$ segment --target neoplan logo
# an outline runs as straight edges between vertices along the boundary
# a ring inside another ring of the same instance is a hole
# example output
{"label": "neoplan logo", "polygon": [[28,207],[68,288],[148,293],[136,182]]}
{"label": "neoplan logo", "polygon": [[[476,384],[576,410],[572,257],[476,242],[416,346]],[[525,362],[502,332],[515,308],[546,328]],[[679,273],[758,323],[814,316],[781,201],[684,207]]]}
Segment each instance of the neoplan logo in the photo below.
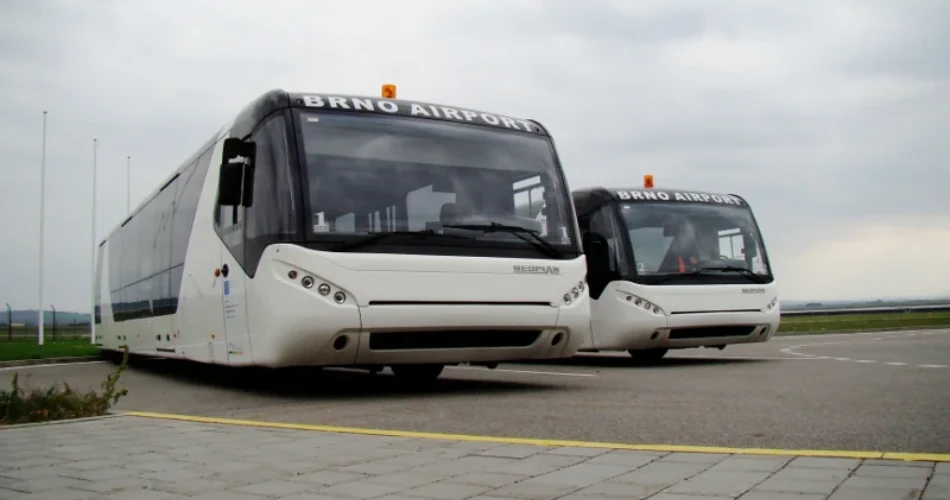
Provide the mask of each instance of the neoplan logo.
{"label": "neoplan logo", "polygon": [[743,288],[741,293],[765,293],[767,289],[763,288]]}
{"label": "neoplan logo", "polygon": [[535,274],[556,275],[560,275],[560,270],[558,266],[523,265],[514,265],[513,268],[514,273],[521,274]]}

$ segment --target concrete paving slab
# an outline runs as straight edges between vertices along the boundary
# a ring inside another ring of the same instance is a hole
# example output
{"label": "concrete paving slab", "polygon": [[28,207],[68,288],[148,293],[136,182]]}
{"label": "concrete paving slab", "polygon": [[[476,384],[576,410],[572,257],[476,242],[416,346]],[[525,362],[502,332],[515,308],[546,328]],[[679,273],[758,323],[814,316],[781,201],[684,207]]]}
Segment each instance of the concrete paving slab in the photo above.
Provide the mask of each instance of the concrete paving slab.
{"label": "concrete paving slab", "polygon": [[223,500],[306,499],[329,500],[595,500],[599,499],[700,500],[801,500],[896,499],[950,500],[950,473],[945,462],[763,455],[622,450],[595,446],[538,446],[520,443],[461,441],[417,437],[361,435],[309,430],[283,429],[125,416],[112,418],[0,429],[0,447],[5,453],[0,469],[0,499],[89,500]]}

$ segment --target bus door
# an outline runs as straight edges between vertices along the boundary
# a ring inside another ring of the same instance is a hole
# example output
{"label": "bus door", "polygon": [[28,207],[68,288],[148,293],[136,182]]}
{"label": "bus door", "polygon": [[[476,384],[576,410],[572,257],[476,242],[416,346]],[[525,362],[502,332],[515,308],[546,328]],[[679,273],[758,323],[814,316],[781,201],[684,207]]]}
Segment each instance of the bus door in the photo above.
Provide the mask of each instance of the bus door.
{"label": "bus door", "polygon": [[219,210],[219,229],[224,245],[221,246],[220,268],[221,290],[225,332],[222,332],[224,338],[216,339],[214,353],[215,362],[223,361],[227,362],[251,355],[248,336],[248,316],[246,300],[246,273],[240,264],[243,260],[244,244],[244,222],[245,208],[240,206],[221,206]]}

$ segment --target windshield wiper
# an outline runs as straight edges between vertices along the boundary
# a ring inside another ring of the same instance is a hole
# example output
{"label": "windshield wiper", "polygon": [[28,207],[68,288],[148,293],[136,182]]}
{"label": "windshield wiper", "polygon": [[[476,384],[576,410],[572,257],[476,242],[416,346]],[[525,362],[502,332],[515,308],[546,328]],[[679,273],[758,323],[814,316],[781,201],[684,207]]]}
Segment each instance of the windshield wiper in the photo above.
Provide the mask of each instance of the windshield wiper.
{"label": "windshield wiper", "polygon": [[723,266],[709,266],[698,269],[698,272],[711,271],[731,271],[738,272],[749,278],[761,283],[765,281],[765,278],[744,267],[727,265]]}
{"label": "windshield wiper", "polygon": [[727,266],[709,266],[700,268],[692,271],[679,273],[670,273],[655,277],[654,283],[663,283],[679,277],[690,276],[695,276],[702,275],[711,271],[717,271],[724,272],[731,271],[738,272],[758,283],[765,283],[764,277],[754,273],[747,268],[735,266]]}
{"label": "windshield wiper", "polygon": [[[487,224],[444,224],[443,227],[477,230],[488,232],[508,232],[513,234],[528,243],[538,248],[548,255],[554,258],[561,258],[564,254],[547,241],[536,231],[521,226],[504,224],[493,221]],[[530,235],[529,239],[525,234]]]}
{"label": "windshield wiper", "polygon": [[421,239],[432,237],[436,237],[459,238],[472,240],[475,237],[455,234],[447,234],[439,233],[432,229],[427,229],[419,231],[397,231],[369,233],[366,237],[334,248],[334,251],[347,251],[393,237],[400,236],[412,236]]}

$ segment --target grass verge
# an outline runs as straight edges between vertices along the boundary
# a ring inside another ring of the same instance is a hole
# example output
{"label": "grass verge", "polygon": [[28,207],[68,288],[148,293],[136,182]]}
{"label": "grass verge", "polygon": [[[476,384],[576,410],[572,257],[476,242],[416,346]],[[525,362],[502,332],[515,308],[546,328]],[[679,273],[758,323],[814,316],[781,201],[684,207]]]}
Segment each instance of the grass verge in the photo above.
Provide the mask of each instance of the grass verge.
{"label": "grass verge", "polygon": [[52,341],[44,338],[44,345],[38,345],[35,339],[16,339],[11,341],[0,341],[0,361],[7,361],[37,359],[45,359],[65,357],[90,356],[98,355],[100,351],[98,347],[90,343],[88,339],[62,340]]}
{"label": "grass verge", "polygon": [[65,382],[61,385],[55,384],[47,388],[37,388],[25,389],[19,386],[18,379],[19,372],[13,374],[10,390],[0,390],[0,426],[102,416],[123,396],[127,395],[127,389],[116,387],[122,372],[127,368],[129,350],[125,349],[122,361],[118,368],[105,379],[101,385],[101,391],[78,391],[73,389]]}
{"label": "grass verge", "polygon": [[798,334],[845,333],[879,330],[896,329],[950,327],[950,311],[940,311],[924,312],[904,312],[869,314],[851,314],[783,317],[779,329],[779,335]]}

